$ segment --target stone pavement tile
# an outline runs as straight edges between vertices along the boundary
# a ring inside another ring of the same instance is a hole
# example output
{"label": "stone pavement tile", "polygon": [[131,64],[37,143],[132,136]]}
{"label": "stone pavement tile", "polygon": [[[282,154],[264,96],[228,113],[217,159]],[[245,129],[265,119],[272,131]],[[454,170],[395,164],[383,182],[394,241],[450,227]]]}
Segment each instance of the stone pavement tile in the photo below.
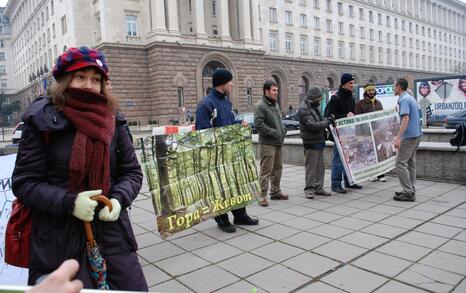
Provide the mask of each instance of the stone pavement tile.
{"label": "stone pavement tile", "polygon": [[186,286],[196,292],[210,292],[224,287],[234,283],[238,281],[238,277],[235,276],[229,273],[217,266],[214,265],[207,267],[182,276],[178,277],[178,281],[182,282]]}
{"label": "stone pavement tile", "polygon": [[255,289],[254,293],[255,292],[259,293],[266,292],[266,291],[252,284],[242,280],[219,290],[214,292],[219,293],[230,293],[247,292],[251,292]]}
{"label": "stone pavement tile", "polygon": [[352,232],[354,231],[352,230],[336,226],[329,224],[325,224],[308,230],[309,232],[323,236],[334,239],[339,238],[343,236]]}
{"label": "stone pavement tile", "polygon": [[254,217],[252,218],[257,218],[259,219],[259,223],[260,224],[251,226],[245,225],[241,225],[235,227],[240,228],[247,231],[254,231],[262,229],[271,225],[275,224],[276,223],[263,219],[261,219],[260,216],[258,217]]}
{"label": "stone pavement tile", "polygon": [[415,264],[395,278],[399,280],[410,284],[436,292],[449,292],[456,284],[462,280],[462,276],[431,267],[419,264]]}
{"label": "stone pavement tile", "polygon": [[317,210],[302,206],[291,206],[293,207],[286,208],[281,210],[282,212],[290,214],[297,216],[301,216],[312,213],[313,212],[317,212],[315,211]]}
{"label": "stone pavement tile", "polygon": [[247,251],[263,246],[273,241],[273,240],[270,239],[262,236],[251,233],[246,233],[246,234],[235,237],[231,239],[225,241],[225,243],[232,245],[240,249]]}
{"label": "stone pavement tile", "polygon": [[[217,227],[217,225],[214,219],[210,219],[202,222],[194,226],[193,225],[194,230],[198,231],[202,231],[213,228],[213,227]],[[189,229],[187,230],[191,230],[193,229]],[[187,231],[186,229],[185,231]],[[231,216],[230,217],[231,219]]]}
{"label": "stone pavement tile", "polygon": [[394,240],[378,248],[377,251],[394,256],[407,260],[415,262],[424,256],[431,252],[431,249],[395,240]]}
{"label": "stone pavement tile", "polygon": [[459,256],[439,251],[435,251],[430,254],[421,260],[420,263],[458,274],[466,275],[466,258]]}
{"label": "stone pavement tile", "polygon": [[147,221],[145,222],[136,224],[148,231],[156,233],[158,231],[155,218],[152,220]]}
{"label": "stone pavement tile", "polygon": [[464,280],[451,292],[454,293],[462,293],[466,292],[466,279],[462,279]]}
{"label": "stone pavement tile", "polygon": [[183,293],[187,293],[194,292],[183,285],[179,282],[173,279],[173,280],[168,281],[151,287],[149,289],[150,292],[172,292]]}
{"label": "stone pavement tile", "polygon": [[216,226],[215,227],[202,231],[202,233],[207,235],[219,241],[224,241],[228,239],[242,235],[246,233],[250,233],[246,230],[242,229],[237,229],[235,233],[226,233],[222,231]]}
{"label": "stone pavement tile", "polygon": [[395,281],[390,281],[384,285],[380,288],[377,290],[373,292],[375,293],[423,293],[427,292],[427,291],[417,288]]}
{"label": "stone pavement tile", "polygon": [[381,220],[390,216],[389,214],[380,213],[376,212],[366,211],[368,210],[364,210],[351,215],[350,216],[350,217],[359,219],[366,220],[374,222],[377,222]]}
{"label": "stone pavement tile", "polygon": [[[152,200],[149,198],[145,198],[144,196],[144,199],[133,202],[132,205],[139,208],[143,209],[147,211],[148,209],[148,207],[153,207]],[[155,216],[154,218],[154,223],[155,221]]]}
{"label": "stone pavement tile", "polygon": [[248,215],[253,216],[258,216],[269,213],[275,211],[269,208],[256,205],[252,205],[248,207],[247,210]]}
{"label": "stone pavement tile", "polygon": [[290,214],[277,211],[273,211],[275,212],[268,213],[260,216],[261,219],[264,219],[272,222],[279,223],[295,218],[297,217],[295,216]]}
{"label": "stone pavement tile", "polygon": [[450,240],[439,248],[437,249],[440,251],[441,251],[466,257],[466,242],[455,240]]}
{"label": "stone pavement tile", "polygon": [[462,229],[444,225],[430,222],[426,223],[419,227],[414,230],[418,231],[438,236],[449,238],[453,237],[457,234],[462,231]]}
{"label": "stone pavement tile", "polygon": [[466,230],[463,230],[463,231],[454,237],[454,239],[461,241],[462,241],[466,242]]}
{"label": "stone pavement tile", "polygon": [[340,238],[339,237],[339,241],[341,241],[358,246],[368,249],[372,249],[388,241],[386,238],[381,237],[361,232],[357,231]]}
{"label": "stone pavement tile", "polygon": [[132,223],[132,226],[133,232],[135,236],[146,233],[149,231],[136,224]]}
{"label": "stone pavement tile", "polygon": [[431,219],[437,215],[437,213],[428,212],[424,211],[415,210],[413,209],[409,209],[398,214],[396,215],[402,217],[416,219],[426,221]]}
{"label": "stone pavement tile", "polygon": [[442,215],[432,220],[432,222],[450,226],[466,229],[466,222],[463,218],[445,215]]}
{"label": "stone pavement tile", "polygon": [[405,208],[396,207],[384,204],[381,204],[368,209],[366,210],[369,211],[380,213],[383,213],[392,215],[397,214],[405,210]]}
{"label": "stone pavement tile", "polygon": [[335,240],[318,247],[312,251],[321,255],[328,257],[339,261],[346,262],[366,252],[367,250],[363,248],[340,241]]}
{"label": "stone pavement tile", "polygon": [[163,270],[168,273],[173,277],[185,274],[209,265],[210,263],[204,260],[197,256],[190,253],[186,253],[171,257],[161,261],[154,263],[157,267]]}
{"label": "stone pavement tile", "polygon": [[375,203],[367,202],[368,201],[356,200],[352,200],[354,201],[347,202],[342,205],[347,206],[360,209],[366,209],[374,206],[378,204]]}
{"label": "stone pavement tile", "polygon": [[408,243],[418,245],[425,247],[434,249],[438,247],[447,241],[449,240],[446,238],[433,235],[419,232],[415,231],[412,231],[398,238],[397,240]]}
{"label": "stone pavement tile", "polygon": [[363,232],[375,235],[387,238],[393,238],[405,232],[407,230],[396,227],[377,223],[374,224],[365,228],[360,231]]}
{"label": "stone pavement tile", "polygon": [[299,247],[306,250],[310,250],[319,246],[332,240],[332,239],[320,236],[315,234],[305,232],[301,232],[303,233],[300,233],[282,240],[282,242],[284,242],[291,245]]}
{"label": "stone pavement tile", "polygon": [[344,216],[338,215],[324,211],[318,211],[305,216],[303,217],[307,218],[321,222],[328,223],[341,218]]}
{"label": "stone pavement tile", "polygon": [[215,263],[240,254],[244,252],[234,247],[221,242],[215,244],[205,247],[192,251],[196,255],[210,262]]}
{"label": "stone pavement tile", "polygon": [[279,224],[275,224],[259,230],[256,230],[256,233],[266,237],[271,238],[275,240],[280,240],[282,239],[298,233],[301,231],[296,229],[286,226]]}
{"label": "stone pavement tile", "polygon": [[346,206],[340,205],[337,206],[334,206],[327,209],[324,211],[328,212],[344,216],[349,216],[347,215],[353,214],[362,210]]}
{"label": "stone pavement tile", "polygon": [[388,277],[393,277],[400,273],[408,267],[413,263],[399,258],[373,251],[356,260],[356,261],[351,264],[362,269],[381,274]]}
{"label": "stone pavement tile", "polygon": [[269,197],[268,200],[269,205],[267,208],[271,210],[280,212],[284,209],[289,208],[294,206],[295,205],[291,203],[286,200],[271,200]]}
{"label": "stone pavement tile", "polygon": [[[295,205],[300,205],[309,201],[310,200],[303,196],[290,196],[287,202],[292,204]],[[304,192],[301,188],[299,191],[300,194],[304,194]]]}
{"label": "stone pavement tile", "polygon": [[377,194],[378,195],[371,195],[359,198],[358,200],[363,201],[365,201],[373,203],[380,204],[384,203],[388,201],[391,201],[394,195],[393,192],[382,191],[378,191]]}
{"label": "stone pavement tile", "polygon": [[263,246],[251,251],[251,253],[274,262],[279,263],[285,260],[302,253],[304,250],[282,243],[278,242],[274,242]]}
{"label": "stone pavement tile", "polygon": [[138,245],[139,249],[149,246],[163,242],[163,241],[160,235],[157,235],[153,233],[149,232],[146,233],[137,235],[136,238]]}
{"label": "stone pavement tile", "polygon": [[408,218],[397,216],[396,215],[385,219],[378,223],[383,224],[397,227],[407,229],[411,229],[423,223],[424,221]]}
{"label": "stone pavement tile", "polygon": [[282,263],[285,266],[303,274],[314,278],[321,275],[326,272],[340,265],[340,263],[330,259],[310,252],[307,252],[296,256]]}
{"label": "stone pavement tile", "polygon": [[345,217],[332,222],[331,226],[332,225],[340,226],[341,227],[356,230],[358,230],[373,224],[372,222],[364,220],[349,217]]}
{"label": "stone pavement tile", "polygon": [[350,265],[348,265],[322,278],[322,281],[349,292],[355,292],[360,293],[371,292],[378,287],[388,281],[388,279],[366,271],[360,269]]}
{"label": "stone pavement tile", "polygon": [[450,208],[438,205],[437,205],[431,202],[426,202],[413,207],[414,210],[417,210],[431,212],[439,214],[449,209]]}
{"label": "stone pavement tile", "polygon": [[304,275],[300,274],[281,265],[276,265],[265,270],[251,276],[247,278],[247,281],[266,290],[270,292],[288,292],[297,288],[310,281],[311,279]]}
{"label": "stone pavement tile", "polygon": [[455,209],[454,209],[446,213],[446,215],[459,217],[464,218],[466,218],[466,211],[465,209],[457,208]]}
{"label": "stone pavement tile", "polygon": [[155,219],[154,212],[149,212],[136,207],[132,209],[135,211],[137,211],[137,213],[131,213],[131,222],[136,224],[144,222],[151,220],[155,222]]}
{"label": "stone pavement tile", "polygon": [[199,228],[196,226],[201,226],[205,223],[202,223],[198,225],[193,227],[194,228],[187,229],[176,233],[170,236],[169,237],[169,241],[170,241],[188,236],[189,235],[193,235],[199,232],[201,230],[196,230]]}
{"label": "stone pavement tile", "polygon": [[322,282],[314,282],[303,288],[297,291],[297,293],[341,293],[345,292]]}
{"label": "stone pavement tile", "polygon": [[365,195],[373,195],[378,193],[380,191],[377,189],[371,188],[366,186],[366,184],[359,184],[364,187],[361,189],[348,189],[350,194],[355,193],[357,193]]}
{"label": "stone pavement tile", "polygon": [[141,249],[138,250],[138,254],[149,262],[153,262],[186,252],[184,250],[168,242],[164,242],[159,244],[148,247]]}
{"label": "stone pavement tile", "polygon": [[138,255],[137,257],[138,257],[139,262],[141,266],[144,266],[150,263],[145,260],[145,259]]}
{"label": "stone pavement tile", "polygon": [[[352,200],[352,201],[356,200],[360,200],[359,199],[367,196],[367,194],[364,194],[355,192],[351,192],[351,189],[347,194],[343,195],[338,195],[340,194],[335,193],[335,195],[343,198]],[[344,202],[343,204],[345,204]]]}
{"label": "stone pavement tile", "polygon": [[[419,199],[422,198],[416,194],[416,201],[414,202],[403,202],[391,200],[384,203],[386,205],[397,207],[405,209],[411,208],[418,205],[423,201]],[[395,195],[394,193],[393,195]]]}
{"label": "stone pavement tile", "polygon": [[162,271],[153,265],[152,264],[148,264],[148,265],[142,267],[145,278],[149,287],[166,281],[171,279],[171,276]]}
{"label": "stone pavement tile", "polygon": [[[319,198],[320,202],[321,201],[336,205],[339,205],[348,202],[352,201],[353,199],[343,197],[335,195],[332,196],[322,197]],[[331,192],[330,190],[329,192]]]}
{"label": "stone pavement tile", "polygon": [[306,206],[317,210],[321,210],[334,206],[334,204],[325,202],[317,199],[312,199],[314,200],[310,200],[307,202],[302,204],[302,206]]}
{"label": "stone pavement tile", "polygon": [[218,242],[218,241],[204,234],[198,232],[194,234],[184,237],[172,240],[170,241],[174,244],[188,251],[189,251],[210,245]]}
{"label": "stone pavement tile", "polygon": [[307,230],[318,226],[323,225],[323,223],[302,217],[299,217],[294,219],[288,220],[282,223],[284,225],[298,229],[303,230]]}
{"label": "stone pavement tile", "polygon": [[263,258],[254,255],[249,253],[245,253],[240,255],[239,255],[221,262],[217,264],[224,269],[242,278],[249,276],[265,269],[275,264],[274,263]]}

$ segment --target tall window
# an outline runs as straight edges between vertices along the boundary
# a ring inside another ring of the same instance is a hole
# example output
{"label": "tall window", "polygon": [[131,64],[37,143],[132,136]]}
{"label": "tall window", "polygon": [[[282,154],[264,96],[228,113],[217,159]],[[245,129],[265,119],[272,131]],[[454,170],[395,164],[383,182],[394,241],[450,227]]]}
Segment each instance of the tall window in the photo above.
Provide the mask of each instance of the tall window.
{"label": "tall window", "polygon": [[387,44],[391,44],[391,33],[387,33],[387,37],[386,35],[387,39]]}
{"label": "tall window", "polygon": [[339,41],[338,44],[338,55],[340,59],[344,59],[345,57],[345,50],[344,46],[345,46],[343,41]]}
{"label": "tall window", "polygon": [[369,36],[371,41],[374,41],[374,30],[373,29],[369,29]]}
{"label": "tall window", "polygon": [[308,37],[302,35],[300,38],[300,50],[301,54],[306,55],[308,54]]}
{"label": "tall window", "polygon": [[389,15],[387,15],[386,18],[386,25],[387,27],[391,27],[391,20]]}
{"label": "tall window", "polygon": [[373,11],[369,11],[369,19],[370,23],[373,23],[374,22],[374,18]]}
{"label": "tall window", "polygon": [[340,35],[344,35],[344,26],[343,22],[339,22],[338,25],[339,29],[339,33]]}
{"label": "tall window", "polygon": [[332,32],[332,20],[328,19],[326,21],[326,28],[327,32]]}
{"label": "tall window", "polygon": [[333,40],[329,39],[327,39],[326,46],[326,56],[329,57],[333,57]]}
{"label": "tall window", "polygon": [[286,34],[285,39],[285,46],[286,52],[291,53],[293,52],[293,34]]}
{"label": "tall window", "polygon": [[318,17],[314,17],[314,26],[315,30],[320,30],[320,18]]}
{"label": "tall window", "polygon": [[183,87],[177,87],[177,94],[178,104],[178,108],[180,108],[184,107],[185,104],[184,89]]}
{"label": "tall window", "polygon": [[364,27],[360,27],[360,37],[361,39],[365,39],[365,28]]}
{"label": "tall window", "polygon": [[378,60],[381,65],[383,62],[383,49],[384,48],[380,47],[378,49]]}
{"label": "tall window", "polygon": [[4,52],[0,52],[0,60],[5,60],[5,53]]}
{"label": "tall window", "polygon": [[288,25],[292,25],[293,23],[292,12],[290,11],[285,11],[285,23]]}
{"label": "tall window", "polygon": [[136,36],[138,35],[137,30],[137,16],[131,15],[126,15],[126,22],[127,32],[127,36]]}
{"label": "tall window", "polygon": [[379,42],[383,42],[383,35],[382,31],[378,31],[378,40]]}
{"label": "tall window", "polygon": [[269,36],[270,44],[270,49],[273,50],[278,50],[277,43],[278,36],[277,32],[273,32],[271,31]]}
{"label": "tall window", "polygon": [[354,7],[353,5],[349,5],[348,8],[349,17],[354,18]]}
{"label": "tall window", "polygon": [[375,62],[375,55],[374,48],[375,47],[371,46],[369,48],[369,61],[371,62]]}
{"label": "tall window", "polygon": [[342,2],[338,2],[337,5],[338,9],[338,13],[339,15],[343,15],[344,14],[343,9],[343,4]]}
{"label": "tall window", "polygon": [[64,15],[61,19],[61,23],[62,35],[66,33],[67,31],[66,15]]}
{"label": "tall window", "polygon": [[332,5],[331,0],[326,0],[326,8],[327,12],[331,12],[332,10]]}
{"label": "tall window", "polygon": [[351,60],[355,60],[355,43],[350,43],[349,46],[349,57]]}
{"label": "tall window", "polygon": [[253,105],[252,88],[250,87],[249,86],[246,90],[246,98],[248,107],[252,107]]}
{"label": "tall window", "polygon": [[269,11],[270,13],[270,22],[273,23],[277,23],[277,12],[276,8],[272,8],[272,6]]}
{"label": "tall window", "polygon": [[382,14],[380,13],[378,13],[378,24],[382,25]]}
{"label": "tall window", "polygon": [[363,8],[359,8],[359,18],[360,20],[364,20],[364,9]]}
{"label": "tall window", "polygon": [[360,46],[360,61],[365,61],[366,54],[365,50],[365,46],[366,45],[362,44]]}
{"label": "tall window", "polygon": [[215,16],[216,16],[216,1],[214,0],[212,2],[212,15]]}
{"label": "tall window", "polygon": [[352,24],[349,25],[350,36],[353,37],[355,36],[354,25]]}
{"label": "tall window", "polygon": [[314,37],[314,55],[316,56],[320,56],[320,38],[316,37]]}
{"label": "tall window", "polygon": [[389,65],[391,65],[392,61],[392,56],[391,49],[387,49],[386,51],[387,63]]}
{"label": "tall window", "polygon": [[314,0],[313,3],[314,5],[312,6],[316,9],[319,9],[319,2],[321,1],[317,0]]}
{"label": "tall window", "polygon": [[306,28],[307,26],[307,16],[304,14],[300,14],[300,27],[302,28]]}

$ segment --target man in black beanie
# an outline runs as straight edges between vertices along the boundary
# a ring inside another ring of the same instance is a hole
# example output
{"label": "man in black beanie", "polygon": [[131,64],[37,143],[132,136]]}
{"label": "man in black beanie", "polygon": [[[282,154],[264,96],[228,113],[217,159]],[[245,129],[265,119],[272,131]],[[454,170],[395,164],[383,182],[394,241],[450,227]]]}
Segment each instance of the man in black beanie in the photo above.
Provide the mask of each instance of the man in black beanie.
{"label": "man in black beanie", "polygon": [[[354,78],[351,73],[343,73],[341,77],[341,84],[335,96],[332,96],[327,106],[325,113],[328,118],[333,114],[337,119],[354,116],[355,108],[355,102],[352,93],[355,85]],[[348,192],[342,186],[342,176],[346,188],[360,189],[363,187],[357,184],[350,185],[350,184],[344,170],[343,164],[342,162],[336,146],[333,149],[333,154],[331,176],[331,187],[332,191],[343,194]]]}
{"label": "man in black beanie", "polygon": [[[243,123],[246,127],[248,125],[239,120],[236,120],[232,109],[232,105],[228,97],[233,88],[233,75],[226,69],[220,68],[213,73],[212,80],[212,84],[213,88],[210,92],[199,104],[197,108],[196,115],[195,129],[197,130]],[[235,225],[257,225],[259,221],[258,219],[253,219],[247,215],[246,208],[243,207],[232,211]],[[219,228],[223,231],[228,233],[232,233],[236,231],[236,227],[229,222],[228,214],[225,213],[214,218]]]}

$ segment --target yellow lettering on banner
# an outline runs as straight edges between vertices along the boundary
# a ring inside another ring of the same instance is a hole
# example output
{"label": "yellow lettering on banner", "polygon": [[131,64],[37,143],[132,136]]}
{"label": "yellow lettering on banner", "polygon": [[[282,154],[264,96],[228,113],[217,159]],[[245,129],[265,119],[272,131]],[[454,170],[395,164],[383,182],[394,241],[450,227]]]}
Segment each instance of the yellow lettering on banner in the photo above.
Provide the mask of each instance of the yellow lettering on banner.
{"label": "yellow lettering on banner", "polygon": [[186,219],[186,226],[189,227],[192,222],[193,218],[193,214],[187,214],[184,216]]}
{"label": "yellow lettering on banner", "polygon": [[237,200],[237,204],[241,204],[243,201],[244,194],[243,196],[239,196]]}
{"label": "yellow lettering on banner", "polygon": [[185,218],[183,217],[178,217],[176,220],[176,224],[178,227],[183,226],[185,222]]}
{"label": "yellow lettering on banner", "polygon": [[224,209],[224,206],[222,206],[220,201],[219,200],[215,200],[214,205],[214,207],[213,212],[214,212]]}
{"label": "yellow lettering on banner", "polygon": [[232,206],[236,205],[236,198],[231,198],[230,201]]}
{"label": "yellow lettering on banner", "polygon": [[173,226],[173,222],[172,220],[177,217],[174,215],[172,216],[170,216],[167,218],[169,223],[169,230],[172,230],[174,228]]}

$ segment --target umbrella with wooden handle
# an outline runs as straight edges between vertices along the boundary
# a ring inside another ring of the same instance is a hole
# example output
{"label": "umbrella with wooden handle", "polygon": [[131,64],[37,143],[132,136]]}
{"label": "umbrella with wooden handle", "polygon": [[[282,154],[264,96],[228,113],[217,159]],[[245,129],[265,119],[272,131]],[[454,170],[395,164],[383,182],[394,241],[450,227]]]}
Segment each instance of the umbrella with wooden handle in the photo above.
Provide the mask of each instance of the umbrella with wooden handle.
{"label": "umbrella with wooden handle", "polygon": [[[90,222],[84,222],[84,226],[87,240],[86,244],[88,261],[92,279],[97,289],[101,289],[108,290],[109,288],[106,278],[107,276],[107,271],[106,262],[100,253],[100,251],[93,234],[91,224]],[[108,206],[110,211],[112,210],[112,203],[105,195],[101,195],[91,197],[91,199],[102,203],[106,206]]]}

